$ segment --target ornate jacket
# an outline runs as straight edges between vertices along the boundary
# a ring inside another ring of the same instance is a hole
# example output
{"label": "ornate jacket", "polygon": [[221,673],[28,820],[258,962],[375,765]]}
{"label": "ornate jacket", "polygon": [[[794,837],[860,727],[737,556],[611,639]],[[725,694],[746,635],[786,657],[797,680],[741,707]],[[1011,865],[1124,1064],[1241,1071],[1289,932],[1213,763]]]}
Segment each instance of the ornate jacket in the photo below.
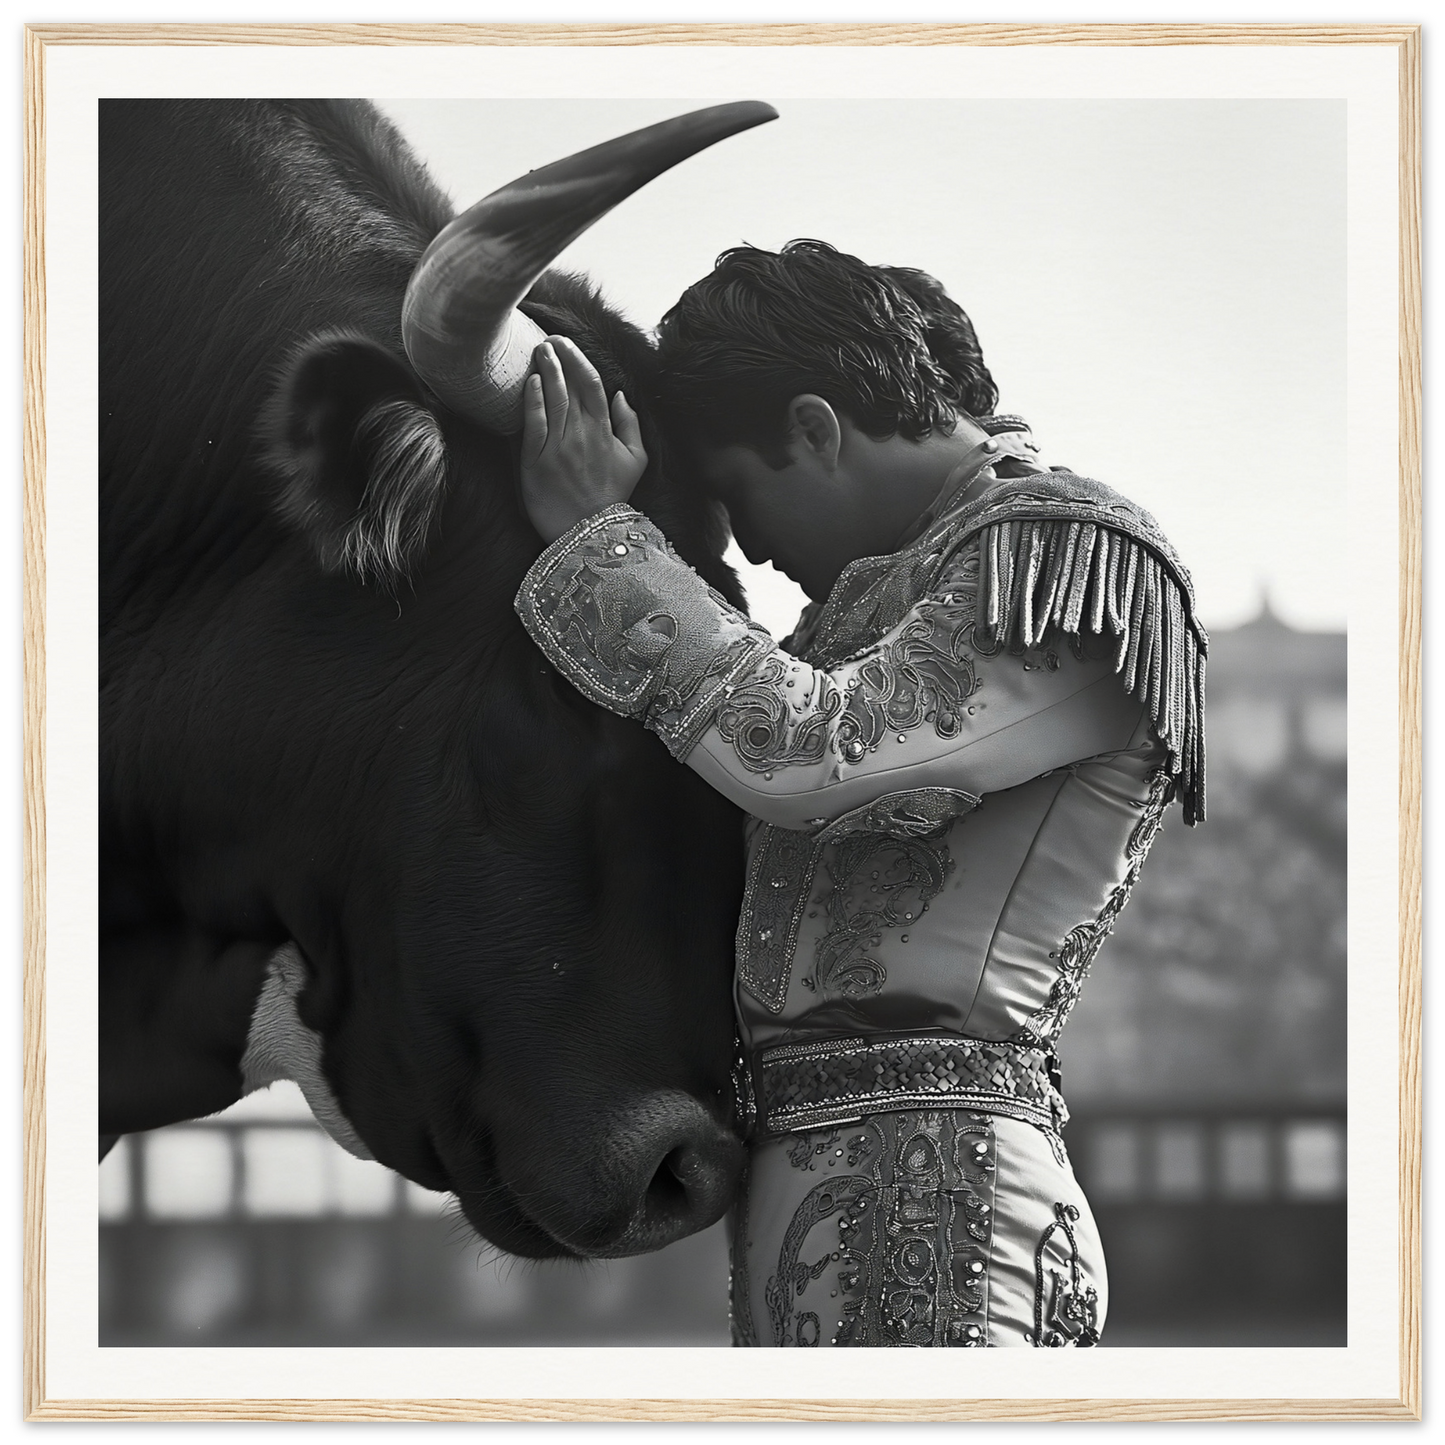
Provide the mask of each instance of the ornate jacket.
{"label": "ornate jacket", "polygon": [[736,996],[744,1055],[742,1090],[758,1130],[769,1136],[932,1103],[1027,1119],[1055,1136],[1066,1118],[1053,1047],[1092,961],[1130,893],[1169,801],[1179,798],[1189,823],[1204,816],[1203,688],[1206,647],[1187,572],[1149,514],[1098,482],[1044,464],[1018,417],[982,418],[989,435],[912,541],[891,554],[854,561],[783,646],[705,585],[642,514],[619,504],[590,517],[545,549],[517,594],[517,612],[544,653],[585,696],[654,730],[674,754],[749,813],[747,887],[737,935]]}

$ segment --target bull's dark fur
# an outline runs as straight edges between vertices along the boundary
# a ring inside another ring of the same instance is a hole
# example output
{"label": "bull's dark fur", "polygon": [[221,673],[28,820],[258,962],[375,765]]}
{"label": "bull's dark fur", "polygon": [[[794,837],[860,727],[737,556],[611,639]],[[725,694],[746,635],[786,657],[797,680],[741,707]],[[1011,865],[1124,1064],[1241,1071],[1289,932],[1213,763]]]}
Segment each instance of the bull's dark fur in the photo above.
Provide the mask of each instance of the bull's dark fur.
{"label": "bull's dark fur", "polygon": [[[718,1115],[731,1061],[730,946],[740,886],[739,816],[641,729],[584,703],[546,664],[514,618],[511,598],[540,545],[517,503],[515,445],[441,409],[408,366],[400,342],[401,297],[416,260],[452,210],[384,118],[357,102],[102,102],[101,108],[101,1132],[125,1132],[225,1106],[239,1089],[237,1063],[267,951],[295,938],[310,965],[302,1017],[326,1036],[326,1070],[345,1111],[381,1160],[430,1188],[455,1190],[481,1233],[522,1254],[582,1252],[615,1236],[639,1189],[672,1101],[690,1097]],[[576,338],[612,387],[647,396],[651,345],[581,279],[549,273],[524,307],[545,327]],[[669,480],[661,441],[644,415],[651,465],[636,498],[715,587],[738,600],[717,519]]]}

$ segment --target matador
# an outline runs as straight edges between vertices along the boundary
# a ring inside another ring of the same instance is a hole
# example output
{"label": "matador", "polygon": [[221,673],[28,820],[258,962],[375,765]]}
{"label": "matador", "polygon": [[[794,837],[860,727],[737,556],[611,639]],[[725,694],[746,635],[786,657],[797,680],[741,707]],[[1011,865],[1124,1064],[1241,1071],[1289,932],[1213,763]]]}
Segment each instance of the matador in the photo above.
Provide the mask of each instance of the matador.
{"label": "matador", "polygon": [[1108,1304],[1100,1235],[1067,1156],[1057,1039],[1173,800],[1191,824],[1204,817],[1204,636],[1185,568],[1149,513],[1100,483],[1048,462],[1022,419],[1000,413],[968,319],[929,276],[866,264],[812,242],[727,253],[663,321],[660,368],[682,454],[724,508],[744,550],[788,570],[814,599],[782,644],[706,585],[626,499],[646,457],[626,399],[607,399],[580,350],[556,337],[540,348],[526,395],[523,496],[548,545],[523,581],[516,609],[541,650],[584,696],[653,730],[676,756],[748,813],[746,889],[737,932],[735,996],[741,1046],[738,1086],[750,1163],[733,1226],[733,1342],[765,1346],[1086,1346],[1098,1343]]}

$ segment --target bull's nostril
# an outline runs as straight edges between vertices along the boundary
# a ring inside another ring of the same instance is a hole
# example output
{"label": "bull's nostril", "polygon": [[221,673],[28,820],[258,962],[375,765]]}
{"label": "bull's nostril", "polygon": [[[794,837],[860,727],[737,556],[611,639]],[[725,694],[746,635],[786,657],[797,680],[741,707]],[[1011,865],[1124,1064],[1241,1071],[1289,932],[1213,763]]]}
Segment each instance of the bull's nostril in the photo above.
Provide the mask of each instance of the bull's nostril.
{"label": "bull's nostril", "polygon": [[663,1093],[640,1101],[629,1110],[617,1113],[593,1136],[604,1143],[590,1169],[580,1175],[576,1189],[531,1205],[539,1222],[574,1253],[594,1257],[618,1257],[656,1250],[719,1219],[734,1199],[743,1161],[742,1144],[691,1096]]}
{"label": "bull's nostril", "polygon": [[671,1212],[688,1205],[689,1188],[698,1178],[702,1163],[695,1149],[684,1146],[670,1151],[660,1163],[646,1191],[647,1201],[655,1206],[661,1206]]}

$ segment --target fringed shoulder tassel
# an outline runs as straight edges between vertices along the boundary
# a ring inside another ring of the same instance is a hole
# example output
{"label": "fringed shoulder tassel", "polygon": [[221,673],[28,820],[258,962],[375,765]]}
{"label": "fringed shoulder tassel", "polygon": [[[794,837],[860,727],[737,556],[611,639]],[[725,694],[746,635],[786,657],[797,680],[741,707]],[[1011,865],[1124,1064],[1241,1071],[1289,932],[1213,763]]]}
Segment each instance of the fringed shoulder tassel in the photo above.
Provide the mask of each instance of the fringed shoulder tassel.
{"label": "fringed shoulder tassel", "polygon": [[1018,651],[1039,645],[1054,630],[1076,636],[1091,633],[1114,641],[1114,666],[1130,695],[1143,703],[1168,754],[1168,770],[1174,777],[1187,824],[1205,819],[1204,702],[1206,642],[1190,613],[1189,601],[1172,567],[1147,546],[1122,531],[1087,521],[1017,517],[987,526],[980,537],[980,645],[990,649]]}

